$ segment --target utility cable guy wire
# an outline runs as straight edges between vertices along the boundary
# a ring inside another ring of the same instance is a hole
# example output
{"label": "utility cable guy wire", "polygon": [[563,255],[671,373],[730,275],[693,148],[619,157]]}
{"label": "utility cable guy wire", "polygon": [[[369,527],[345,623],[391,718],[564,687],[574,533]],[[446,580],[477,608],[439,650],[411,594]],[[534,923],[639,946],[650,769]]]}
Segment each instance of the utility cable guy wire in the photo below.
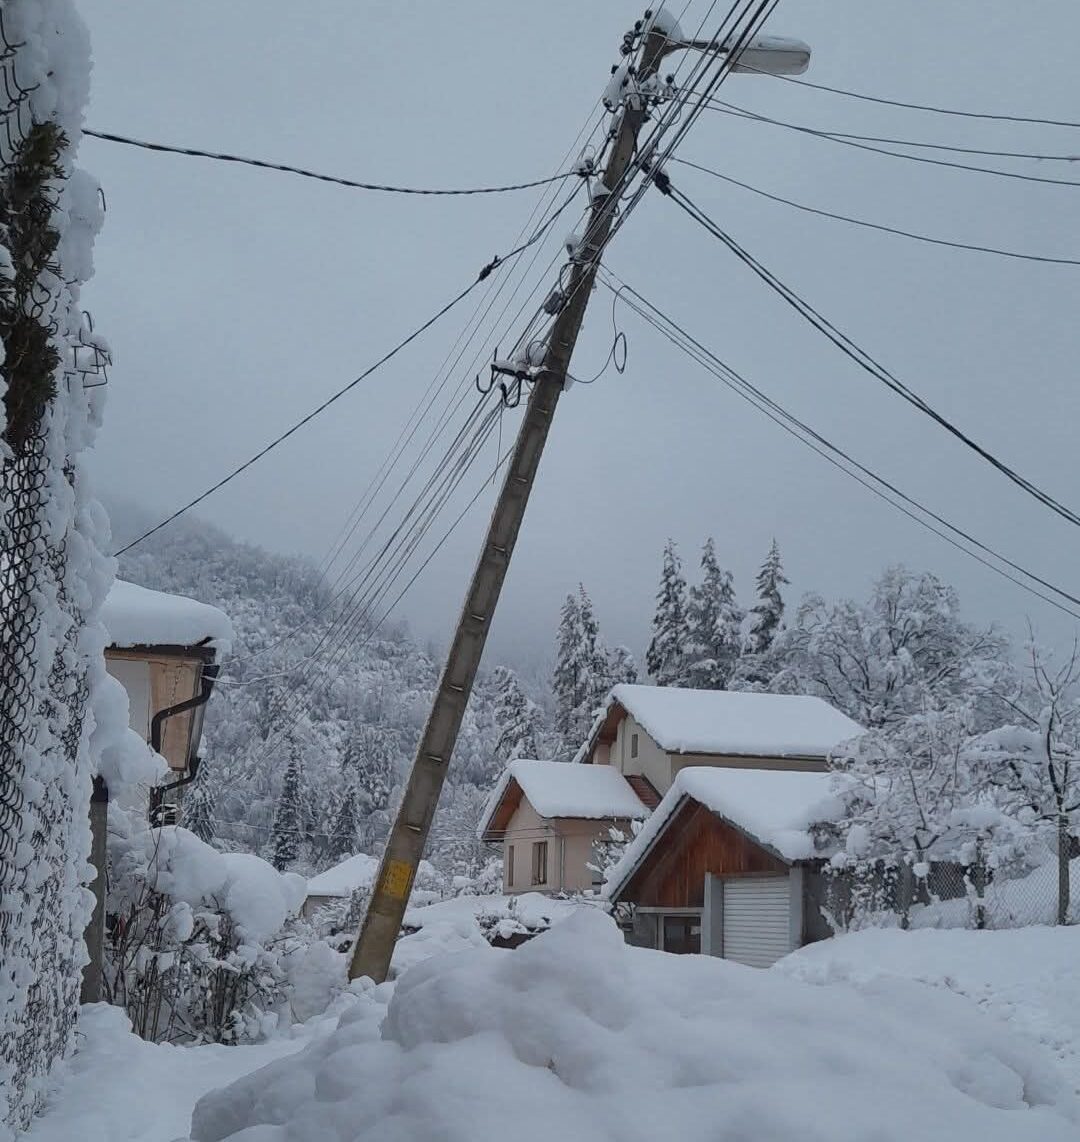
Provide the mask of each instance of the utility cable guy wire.
{"label": "utility cable guy wire", "polygon": [[1068,522],[1080,527],[1080,516],[998,458],[941,414],[849,338],[752,256],[691,201],[685,194],[673,187],[664,172],[658,172],[655,178],[657,187],[695,221],[721,242],[809,323],[866,372],[930,418],[1035,499]]}
{"label": "utility cable guy wire", "polygon": [[464,188],[423,188],[366,182],[324,174],[296,166],[231,154],[163,144],[140,140],[118,134],[85,128],[83,134],[97,139],[157,152],[203,158],[292,174],[319,181],[367,191],[423,196],[460,196],[494,194],[529,189],[564,180],[579,172],[569,171],[541,179],[505,185]]}

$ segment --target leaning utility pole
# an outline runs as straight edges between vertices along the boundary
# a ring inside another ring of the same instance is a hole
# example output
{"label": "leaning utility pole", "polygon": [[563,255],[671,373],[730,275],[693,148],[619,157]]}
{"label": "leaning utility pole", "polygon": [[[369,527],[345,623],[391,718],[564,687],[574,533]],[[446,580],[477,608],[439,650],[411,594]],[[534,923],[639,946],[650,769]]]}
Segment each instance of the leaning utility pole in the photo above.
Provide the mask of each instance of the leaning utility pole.
{"label": "leaning utility pole", "polygon": [[[350,963],[350,979],[367,976],[380,983],[386,978],[415,875],[424,848],[541,457],[593,286],[603,248],[611,231],[618,194],[635,153],[638,135],[648,116],[647,100],[626,101],[601,182],[607,193],[596,193],[581,247],[584,256],[575,261],[566,292],[566,304],[556,317],[482,548],[399,811],[383,855],[374,890]],[[654,76],[670,44],[666,36],[655,27],[646,37],[637,79],[639,84]]]}

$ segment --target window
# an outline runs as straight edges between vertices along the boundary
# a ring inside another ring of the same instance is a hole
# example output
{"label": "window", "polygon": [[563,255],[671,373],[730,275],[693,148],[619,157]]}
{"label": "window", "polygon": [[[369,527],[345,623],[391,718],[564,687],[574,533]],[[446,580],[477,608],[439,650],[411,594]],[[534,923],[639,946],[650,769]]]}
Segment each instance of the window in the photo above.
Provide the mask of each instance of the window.
{"label": "window", "polygon": [[507,849],[506,863],[507,881],[507,886],[513,886],[514,880],[514,846],[510,845]]}
{"label": "window", "polygon": [[662,928],[661,932],[662,950],[678,954],[701,954],[701,918],[697,915],[675,915],[662,917]]}
{"label": "window", "polygon": [[639,736],[636,732],[631,735],[631,758],[637,758],[639,749]]}
{"label": "window", "polygon": [[533,843],[532,860],[532,885],[544,885],[547,881],[547,862],[548,844],[545,840]]}

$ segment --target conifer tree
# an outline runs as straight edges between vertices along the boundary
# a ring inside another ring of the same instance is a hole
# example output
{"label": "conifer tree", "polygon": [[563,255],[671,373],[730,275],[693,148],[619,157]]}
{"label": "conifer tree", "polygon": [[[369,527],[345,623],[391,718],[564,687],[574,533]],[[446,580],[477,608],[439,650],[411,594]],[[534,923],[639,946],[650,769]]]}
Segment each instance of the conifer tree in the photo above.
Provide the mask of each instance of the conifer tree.
{"label": "conifer tree", "polygon": [[515,673],[507,667],[499,667],[495,673],[496,694],[493,713],[497,735],[496,744],[496,754],[502,762],[525,758],[538,758],[541,752],[540,742],[542,730],[542,720],[539,708],[526,695]]}
{"label": "conifer tree", "polygon": [[556,642],[556,656],[552,681],[552,687],[555,703],[554,723],[556,732],[565,740],[570,735],[579,698],[577,671],[577,647],[580,641],[580,617],[577,597],[572,593],[567,596],[560,613],[560,620]]}
{"label": "conifer tree", "polygon": [[564,753],[572,754],[581,743],[591,724],[594,711],[603,701],[610,683],[609,660],[601,640],[591,601],[582,584],[575,595],[569,595],[563,606],[558,637],[553,683],[556,706],[555,727],[562,739]]}
{"label": "conifer tree", "polygon": [[687,647],[686,584],[674,542],[669,539],[664,549],[663,566],[657,597],[657,606],[652,625],[652,637],[646,655],[646,665],[650,676],[661,686],[677,686],[686,684],[686,651]]}
{"label": "conifer tree", "polygon": [[690,684],[701,689],[726,689],[738,661],[741,649],[741,626],[744,616],[736,601],[731,572],[718,566],[714,542],[711,536],[704,545],[701,562],[702,581],[690,588],[687,611],[688,651],[687,677]]}
{"label": "conifer tree", "polygon": [[300,837],[303,811],[300,751],[294,739],[289,742],[289,758],[277,804],[272,835],[272,863],[277,870],[283,871],[298,857],[300,849]]}
{"label": "conifer tree", "polygon": [[342,769],[351,780],[357,791],[360,811],[365,814],[385,811],[389,806],[395,783],[396,744],[392,732],[384,727],[367,723],[352,723],[341,763]]}
{"label": "conifer tree", "polygon": [[199,775],[188,789],[182,803],[182,825],[206,843],[210,843],[215,835],[215,792],[201,769]]}
{"label": "conifer tree", "polygon": [[746,651],[752,654],[764,654],[770,649],[782,622],[784,610],[784,602],[779,588],[790,583],[783,573],[780,553],[777,542],[773,539],[768,555],[757,575],[756,584],[758,601],[751,609],[752,622],[747,640]]}
{"label": "conifer tree", "polygon": [[355,787],[350,780],[347,784],[331,826],[328,849],[329,857],[338,860],[356,853],[358,845],[359,825],[358,799]]}
{"label": "conifer tree", "polygon": [[622,645],[618,645],[607,653],[607,663],[608,687],[628,683],[636,683],[638,678],[638,668],[635,660],[629,649]]}

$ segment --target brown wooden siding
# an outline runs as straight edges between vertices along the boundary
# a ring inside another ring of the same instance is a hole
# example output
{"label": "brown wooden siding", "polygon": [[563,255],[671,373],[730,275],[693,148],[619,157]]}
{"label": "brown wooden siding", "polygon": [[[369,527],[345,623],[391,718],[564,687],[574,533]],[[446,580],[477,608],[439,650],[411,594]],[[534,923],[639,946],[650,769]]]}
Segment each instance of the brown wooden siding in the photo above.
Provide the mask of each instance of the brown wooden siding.
{"label": "brown wooden siding", "polygon": [[715,816],[710,810],[691,800],[669,822],[652,853],[619,895],[621,900],[647,907],[703,907],[705,874],[734,875],[756,873],[786,873],[789,866]]}

